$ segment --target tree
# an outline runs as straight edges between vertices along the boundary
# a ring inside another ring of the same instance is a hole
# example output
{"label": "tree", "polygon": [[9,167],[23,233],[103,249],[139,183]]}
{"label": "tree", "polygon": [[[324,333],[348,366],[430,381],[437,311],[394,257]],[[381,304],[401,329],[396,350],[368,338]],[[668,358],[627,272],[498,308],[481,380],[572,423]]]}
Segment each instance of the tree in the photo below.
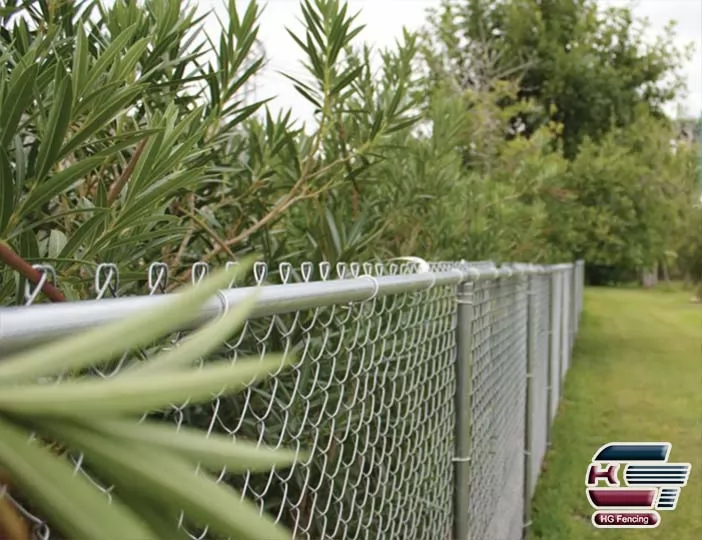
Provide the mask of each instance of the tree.
{"label": "tree", "polygon": [[702,152],[698,139],[688,140],[684,139],[677,141],[676,154],[676,162],[678,175],[687,182],[686,196],[681,198],[677,210],[677,216],[670,230],[670,235],[667,241],[670,263],[678,278],[683,278],[689,284],[697,287],[697,298],[702,299]]}
{"label": "tree", "polygon": [[[573,194],[569,210],[573,215],[572,228],[573,252],[587,261],[591,270],[590,276],[595,280],[616,281],[636,279],[638,271],[652,268],[659,263],[665,263],[692,206],[694,188],[694,164],[686,153],[675,150],[673,144],[674,131],[668,122],[640,113],[636,122],[625,128],[617,128],[609,132],[598,144],[588,138],[582,144],[580,154],[572,161],[565,188]],[[550,241],[559,242],[558,237],[554,236]]]}
{"label": "tree", "polygon": [[573,159],[586,136],[598,142],[613,126],[624,127],[634,122],[639,105],[645,104],[652,113],[662,117],[662,106],[674,98],[683,87],[679,70],[686,51],[679,50],[673,42],[674,26],[669,24],[664,34],[651,44],[643,38],[648,22],[635,18],[629,8],[600,9],[594,0],[464,0],[460,2],[444,2],[440,11],[433,16],[430,35],[447,62],[447,69],[459,73],[464,85],[482,78],[487,68],[498,80],[519,80],[518,100],[534,100],[542,108],[517,115],[516,122],[530,132],[551,120],[563,124],[563,150],[568,159]]}

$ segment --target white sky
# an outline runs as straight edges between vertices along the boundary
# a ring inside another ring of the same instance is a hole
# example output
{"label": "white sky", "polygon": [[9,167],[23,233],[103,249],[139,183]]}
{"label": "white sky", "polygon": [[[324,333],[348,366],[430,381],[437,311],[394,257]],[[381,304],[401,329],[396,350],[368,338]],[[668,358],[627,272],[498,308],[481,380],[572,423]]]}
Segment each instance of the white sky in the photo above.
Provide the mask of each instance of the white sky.
{"label": "white sky", "polygon": [[[310,119],[311,106],[295,92],[290,82],[276,72],[283,71],[295,76],[305,73],[300,66],[302,56],[297,46],[285,30],[286,26],[296,32],[302,28],[298,21],[300,14],[299,0],[268,0],[261,19],[260,37],[266,51],[269,63],[264,73],[258,78],[256,98],[276,96],[271,108],[293,108],[293,115],[302,120]],[[634,6],[634,11],[637,16],[650,18],[653,32],[659,33],[670,19],[678,20],[677,39],[678,44],[695,43],[695,54],[684,70],[690,95],[680,104],[687,115],[699,116],[702,112],[702,0],[638,0]],[[367,26],[357,39],[380,46],[391,46],[400,35],[404,25],[411,30],[418,29],[425,21],[427,8],[439,5],[439,0],[349,0],[350,12],[360,11],[359,21]],[[220,0],[200,0],[200,9],[216,8],[219,12]],[[621,5],[629,2],[625,0],[597,0],[603,5]],[[207,26],[208,33],[216,27],[216,23]],[[242,7],[248,4],[247,0],[238,0]],[[669,112],[674,115],[676,107],[672,105]]]}

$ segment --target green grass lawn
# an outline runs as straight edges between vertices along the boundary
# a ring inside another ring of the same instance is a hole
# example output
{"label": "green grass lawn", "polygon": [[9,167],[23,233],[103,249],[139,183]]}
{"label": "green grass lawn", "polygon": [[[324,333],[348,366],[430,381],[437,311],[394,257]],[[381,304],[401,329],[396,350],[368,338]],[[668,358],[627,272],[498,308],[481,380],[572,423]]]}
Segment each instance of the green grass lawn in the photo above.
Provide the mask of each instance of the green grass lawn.
{"label": "green grass lawn", "polygon": [[[572,366],[566,380],[564,396],[553,430],[552,443],[537,490],[533,505],[533,523],[529,538],[546,540],[633,539],[702,540],[702,305],[689,303],[691,294],[672,290],[658,291],[601,288],[586,290],[584,311]],[[668,441],[672,443],[671,461],[692,463],[690,482],[682,491],[676,511],[661,512],[661,523],[656,529],[640,530],[595,529],[589,521],[593,511],[586,499],[584,481],[586,469],[595,451],[609,441]]]}

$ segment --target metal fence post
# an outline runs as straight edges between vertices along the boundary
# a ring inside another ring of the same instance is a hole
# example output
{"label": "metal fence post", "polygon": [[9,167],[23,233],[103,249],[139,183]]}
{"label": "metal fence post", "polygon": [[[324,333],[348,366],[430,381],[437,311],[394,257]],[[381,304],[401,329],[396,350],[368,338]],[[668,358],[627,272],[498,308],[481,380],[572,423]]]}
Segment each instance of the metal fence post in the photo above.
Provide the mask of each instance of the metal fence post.
{"label": "metal fence post", "polygon": [[525,430],[524,469],[524,485],[523,528],[525,533],[531,522],[531,501],[533,477],[535,473],[532,468],[533,463],[532,456],[533,449],[532,440],[532,432],[534,388],[534,368],[537,351],[537,340],[538,318],[535,299],[536,292],[536,276],[527,276],[527,316],[526,320],[527,330],[526,334],[527,346],[526,386],[525,409],[525,418],[524,422]]}
{"label": "metal fence post", "polygon": [[580,318],[582,298],[581,275],[582,268],[581,267],[581,262],[577,260],[576,264],[577,272],[576,279],[577,301],[577,305],[576,328],[576,332],[579,331],[580,322]]}
{"label": "metal fence post", "polygon": [[561,377],[560,373],[561,369],[561,348],[560,344],[561,332],[561,307],[562,303],[560,287],[560,270],[555,266],[550,269],[549,289],[550,287],[550,305],[549,352],[548,399],[549,428],[548,432],[549,442],[551,438],[551,423],[555,416],[559,401]]}
{"label": "metal fence post", "polygon": [[570,335],[569,328],[569,303],[567,281],[568,272],[567,267],[559,272],[560,286],[561,312],[561,370],[560,375],[559,398],[563,395],[563,391],[565,380],[569,365],[569,339]]}
{"label": "metal fence post", "polygon": [[573,289],[575,292],[575,332],[576,336],[580,327],[580,261],[575,261],[575,271],[573,275]]}
{"label": "metal fence post", "polygon": [[573,349],[575,346],[575,337],[578,332],[578,278],[577,280],[578,263],[576,262],[570,272],[570,350],[570,360],[573,361]]}
{"label": "metal fence post", "polygon": [[471,432],[471,407],[473,322],[474,316],[473,293],[474,283],[469,281],[458,285],[457,304],[457,322],[456,333],[457,351],[455,367],[456,377],[455,412],[454,499],[454,540],[468,540],[470,531],[469,526],[469,519]]}
{"label": "metal fence post", "polygon": [[580,260],[577,262],[579,271],[578,274],[578,331],[580,328],[580,324],[582,311],[583,307],[584,297],[585,270],[585,264],[583,260]]}

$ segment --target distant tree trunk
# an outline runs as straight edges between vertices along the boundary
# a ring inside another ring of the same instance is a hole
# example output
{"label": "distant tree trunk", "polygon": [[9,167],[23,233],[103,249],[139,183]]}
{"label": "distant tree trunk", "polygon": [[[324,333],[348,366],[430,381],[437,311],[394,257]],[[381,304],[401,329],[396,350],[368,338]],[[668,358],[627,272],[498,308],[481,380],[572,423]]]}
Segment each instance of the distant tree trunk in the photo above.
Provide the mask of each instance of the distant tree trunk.
{"label": "distant tree trunk", "polygon": [[694,282],[691,277],[689,272],[685,272],[684,276],[683,285],[685,289],[691,288],[694,286]]}
{"label": "distant tree trunk", "polygon": [[641,278],[642,286],[645,288],[651,288],[657,285],[658,279],[658,265],[659,264],[655,263],[652,269],[647,269],[643,270]]}

